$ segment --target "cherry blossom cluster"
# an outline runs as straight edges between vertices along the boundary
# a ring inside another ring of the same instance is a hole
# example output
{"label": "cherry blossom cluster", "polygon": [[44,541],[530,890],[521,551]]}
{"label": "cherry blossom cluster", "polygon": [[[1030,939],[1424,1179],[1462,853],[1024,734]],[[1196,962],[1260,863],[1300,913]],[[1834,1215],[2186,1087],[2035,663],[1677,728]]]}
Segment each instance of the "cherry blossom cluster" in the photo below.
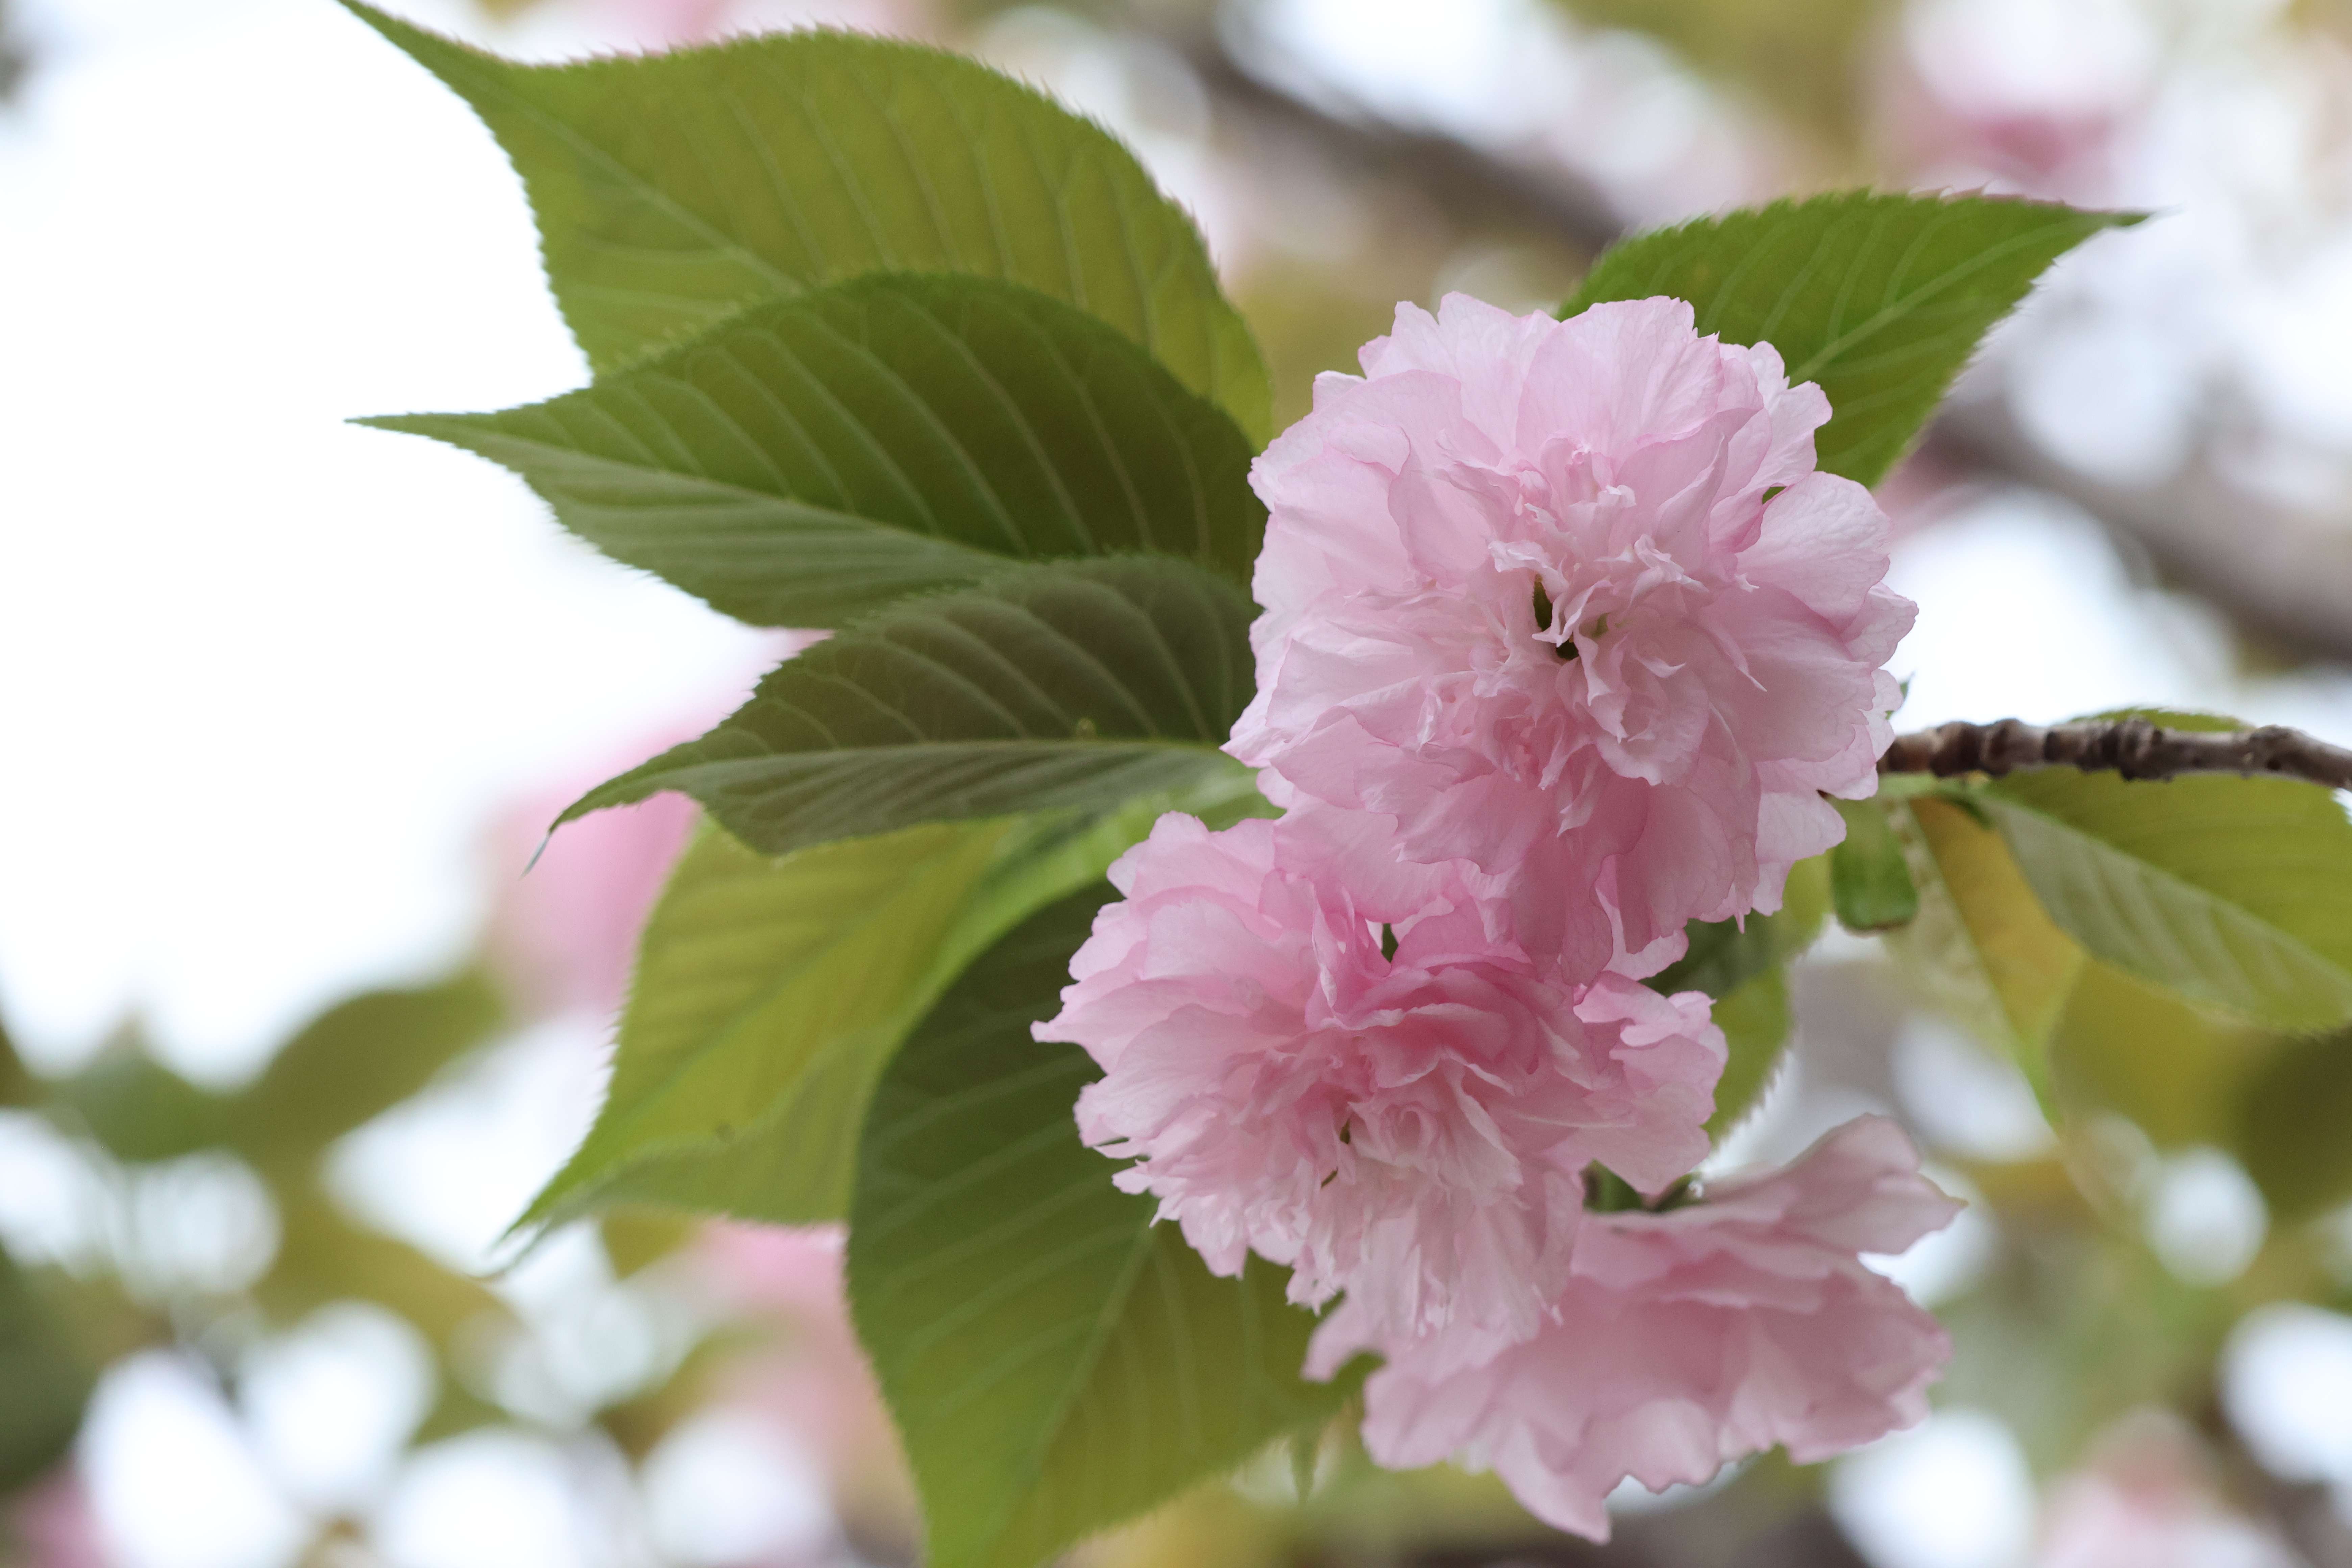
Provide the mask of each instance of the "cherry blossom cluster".
{"label": "cherry blossom cluster", "polygon": [[[1803,1461],[1916,1422],[1948,1348],[1941,1328],[1861,1258],[1902,1250],[1954,1213],[1893,1123],[1867,1117],[1838,1129],[1785,1170],[1692,1186],[1727,1050],[1703,993],[1664,994],[1645,983],[1685,951],[1685,924],[1777,910],[1790,867],[1838,841],[1843,821],[1822,796],[1868,796],[1897,693],[1884,668],[1914,612],[1885,585],[1887,521],[1862,486],[1814,470],[1813,435],[1831,413],[1818,386],[1790,384],[1777,353],[1698,335],[1689,306],[1665,298],[1522,318],[1455,294],[1433,316],[1409,304],[1362,354],[1363,375],[1318,379],[1313,410],[1259,458],[1252,480],[1271,515],[1255,577],[1257,694],[1228,743],[1283,815],[1216,831],[1173,813],[1111,869],[1122,899],[1102,910],[1044,1038],[1082,1044],[1104,1070],[1076,1106],[1081,1131],[1220,1274],[1255,1254],[1290,1268],[1292,1299],[1327,1311],[1307,1369],[1318,1377],[1370,1351],[1363,1436],[1381,1463],[1491,1466],[1539,1517],[1605,1538],[1604,1499],[1620,1481],[1693,1482],[1776,1442]],[[1640,1207],[1591,1211],[1601,1185],[1641,1194]]]}

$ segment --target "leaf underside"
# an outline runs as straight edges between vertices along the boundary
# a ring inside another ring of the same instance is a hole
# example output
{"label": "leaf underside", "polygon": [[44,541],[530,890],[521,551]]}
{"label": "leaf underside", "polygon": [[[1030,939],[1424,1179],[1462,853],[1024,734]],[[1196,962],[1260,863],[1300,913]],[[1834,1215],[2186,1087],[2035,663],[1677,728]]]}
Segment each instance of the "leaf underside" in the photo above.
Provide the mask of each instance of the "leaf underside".
{"label": "leaf underside", "polygon": [[2294,1221],[2319,1215],[2352,1198],[2352,1142],[2344,1132],[2352,1122],[2352,1035],[2340,1033],[2289,1043],[2252,1074],[2241,1099],[2234,1142],[2240,1156],[2279,1222]]}
{"label": "leaf underside", "polygon": [[1633,237],[1604,253],[1561,311],[1571,315],[1594,303],[1669,295],[1693,303],[1698,331],[1738,343],[1770,342],[1781,355],[1790,383],[1817,382],[1829,399],[1832,418],[1815,437],[1819,468],[1874,485],[1908,448],[1988,329],[2019,302],[2052,261],[2099,231],[2139,221],[2139,215],[2089,211],[2014,198],[1893,195],[1851,192],[1782,202]]}
{"label": "leaf underside", "polygon": [[1845,837],[1829,852],[1833,906],[1842,925],[1856,932],[1896,929],[1916,917],[1918,900],[1903,848],[1887,814],[1895,808],[1881,801],[1830,800],[1845,823]]}
{"label": "leaf underside", "polygon": [[599,374],[707,330],[749,303],[875,270],[967,273],[1023,283],[1089,311],[1153,353],[1185,384],[1224,407],[1255,441],[1269,434],[1269,381],[1248,329],[1221,291],[1200,233],[1114,137],[1031,89],[974,62],[927,46],[824,30],[752,36],[648,58],[605,58],[548,67],[510,63],[348,0],[347,6],[459,93],[491,129],[522,177],[538,223],[547,273],[566,321]]}
{"label": "leaf underside", "polygon": [[2296,1032],[2329,1028],[2352,1018],[2352,827],[2331,793],[2316,785],[2266,778],[2187,777],[2155,786],[2109,775],[2044,770],[1996,781],[1978,797],[2051,917],[2090,952],[2142,979],[2268,1027]]}
{"label": "leaf underside", "polygon": [[[2277,1037],[2241,1022],[2194,1006],[2171,993],[2095,960],[2084,963],[2049,1046],[2056,1097],[2070,1117],[2093,1110],[2121,1113],[2139,1127],[2159,1149],[2238,1145],[2237,1118],[2248,1081],[2275,1055]],[[2258,1146],[2251,1139],[2238,1148],[2242,1161]]]}
{"label": "leaf underside", "polygon": [[845,1212],[851,1151],[865,1100],[888,1053],[919,1010],[948,940],[1012,829],[1010,823],[940,824],[814,848],[776,862],[710,830],[691,846],[647,922],[604,1102],[587,1139],[517,1225],[530,1227],[562,1220],[598,1204],[659,1201],[784,1222],[829,1221]]}
{"label": "leaf underside", "polygon": [[2051,1103],[2047,1049],[2087,957],[2081,947],[2051,921],[2000,836],[1953,801],[1926,796],[1894,808],[1891,818],[1907,856],[1917,899],[1916,917],[1887,938],[1933,1001],[1964,1025],[1989,1047],[2015,1060],[2047,1108]]}
{"label": "leaf underside", "polygon": [[537,1227],[614,1204],[652,1205],[776,1223],[806,1224],[846,1217],[858,1136],[874,1083],[911,1024],[968,960],[1041,905],[1092,882],[1167,809],[1189,810],[1214,825],[1267,808],[1241,773],[1212,792],[1139,797],[1103,819],[1033,817],[929,826],[771,859],[708,827],[681,859],[641,939],[634,986],[620,1026],[613,1085],[592,1136],[519,1224]]}
{"label": "leaf underside", "polygon": [[1188,391],[1131,341],[1076,308],[1026,288],[984,278],[877,274],[754,307],[693,342],[551,401],[488,415],[412,415],[365,422],[446,440],[510,468],[549,500],[563,525],[615,558],[651,572],[754,625],[841,626],[908,593],[968,585],[1017,560],[1153,551],[1189,558],[1245,586],[1263,535],[1264,509],[1248,487],[1249,444],[1221,410]]}
{"label": "leaf underside", "polygon": [[1285,1301],[1285,1273],[1255,1258],[1241,1279],[1213,1277],[1172,1226],[1151,1224],[1156,1202],[1112,1187],[1111,1163],[1079,1142],[1071,1106],[1096,1069],[1081,1048],[1034,1041],[1029,1026],[1055,1011],[1070,959],[1109,888],[1100,885],[1043,910],[976,963],[916,1029],[877,1088],[861,1151],[847,1265],[856,1324],[898,1423],[929,1520],[927,1560],[935,1568],[1027,1568],[1078,1538],[1139,1512],[1199,1479],[1234,1465],[1281,1434],[1328,1420],[1353,1394],[1360,1371],[1324,1385],[1297,1376],[1315,1320]]}

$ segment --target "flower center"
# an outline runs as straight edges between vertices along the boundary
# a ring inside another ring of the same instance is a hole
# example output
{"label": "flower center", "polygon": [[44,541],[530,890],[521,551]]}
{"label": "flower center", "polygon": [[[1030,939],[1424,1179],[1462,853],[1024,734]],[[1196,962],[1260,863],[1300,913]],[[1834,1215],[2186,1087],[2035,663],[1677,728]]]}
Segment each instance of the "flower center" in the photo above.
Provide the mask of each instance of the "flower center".
{"label": "flower center", "polygon": [[[1532,584],[1532,604],[1537,630],[1540,632],[1551,631],[1555,609],[1539,576]],[[1573,637],[1562,638],[1552,646],[1556,656],[1563,661],[1578,659],[1580,653]],[[1609,627],[1609,616],[1604,612],[1580,631],[1580,635],[1594,638],[1606,635]]]}

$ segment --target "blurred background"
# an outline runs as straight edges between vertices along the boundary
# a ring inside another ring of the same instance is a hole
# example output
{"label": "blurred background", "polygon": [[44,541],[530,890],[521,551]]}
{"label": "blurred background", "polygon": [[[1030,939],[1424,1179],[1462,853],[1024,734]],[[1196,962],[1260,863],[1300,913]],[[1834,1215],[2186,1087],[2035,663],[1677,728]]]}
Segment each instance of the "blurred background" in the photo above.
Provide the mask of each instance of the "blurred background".
{"label": "blurred background", "polygon": [[[545,821],[580,788],[719,714],[788,647],[572,543],[513,479],[467,457],[340,422],[365,413],[508,405],[586,379],[542,288],[520,186],[462,106],[329,0],[4,0],[0,30],[0,1561],[58,1568],[607,1568],[908,1564],[917,1535],[908,1488],[842,1314],[837,1237],[630,1215],[564,1231],[515,1264],[499,1236],[589,1121],[635,928],[691,822],[675,796],[569,826],[525,877]],[[1522,310],[1554,303],[1612,235],[1730,205],[1851,184],[2010,191],[2163,215],[2084,247],[1999,336],[1885,497],[1900,530],[1894,582],[1923,605],[1899,727],[2160,701],[2352,737],[2352,5],[2321,0],[1150,0],[1007,7],[952,0],[393,0],[393,9],[509,54],[543,59],[818,21],[942,40],[1035,80],[1112,126],[1196,214],[1271,359],[1283,420],[1393,311],[1458,289]],[[1091,1566],[1618,1563],[1675,1568],[2331,1568],[2352,1554],[2352,1047],[2154,1020],[2129,994],[2080,1000],[2056,1047],[2062,1135],[2013,1070],[1914,1005],[1872,941],[1831,934],[1801,965],[1793,1061],[1721,1162],[1779,1159],[1863,1109],[1904,1117],[1969,1214],[1890,1268],[1946,1317],[1960,1349],[1928,1425],[1812,1471],[1761,1459],[1696,1492],[1624,1495],[1609,1549],[1544,1533],[1489,1483],[1444,1471],[1383,1478],[1333,1433],[1309,1469],[1277,1455],[1081,1554]]]}

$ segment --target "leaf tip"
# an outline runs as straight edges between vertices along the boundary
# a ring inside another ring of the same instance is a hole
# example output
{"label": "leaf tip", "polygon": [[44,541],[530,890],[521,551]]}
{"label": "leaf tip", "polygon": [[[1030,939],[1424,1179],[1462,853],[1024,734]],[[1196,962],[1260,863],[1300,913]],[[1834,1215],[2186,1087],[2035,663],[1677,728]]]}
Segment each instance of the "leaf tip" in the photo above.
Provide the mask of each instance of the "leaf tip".
{"label": "leaf tip", "polygon": [[362,0],[336,0],[343,8],[463,96],[471,96],[450,76],[450,66],[504,67],[510,63],[467,42],[431,30]]}
{"label": "leaf tip", "polygon": [[406,52],[415,53],[411,39],[430,38],[448,43],[428,30],[362,0],[336,0],[342,7],[370,27]]}
{"label": "leaf tip", "polygon": [[431,437],[436,434],[432,426],[446,416],[425,414],[404,414],[352,416],[344,421],[352,426],[396,433],[420,435]]}

